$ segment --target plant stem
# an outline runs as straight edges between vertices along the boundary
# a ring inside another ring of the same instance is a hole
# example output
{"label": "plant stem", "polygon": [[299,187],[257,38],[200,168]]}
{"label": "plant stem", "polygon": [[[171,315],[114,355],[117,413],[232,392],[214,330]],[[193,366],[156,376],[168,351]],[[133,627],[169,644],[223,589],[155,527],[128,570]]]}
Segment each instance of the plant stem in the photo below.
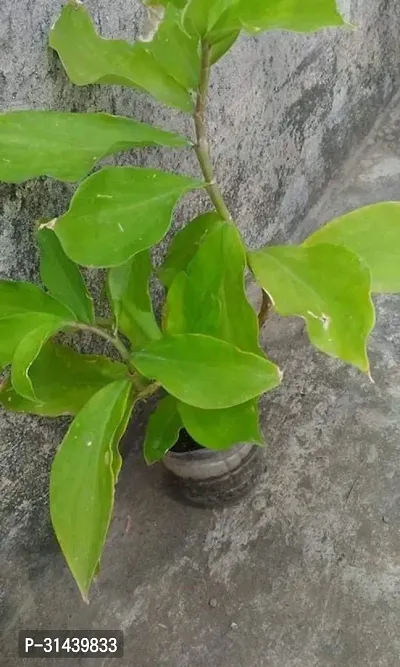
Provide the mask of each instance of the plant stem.
{"label": "plant stem", "polygon": [[155,393],[161,386],[159,382],[154,382],[143,389],[138,395],[136,400],[145,400]]}
{"label": "plant stem", "polygon": [[202,42],[202,63],[200,80],[194,117],[197,143],[195,147],[197,157],[204,177],[206,182],[206,189],[214,206],[223,219],[230,222],[232,218],[225,202],[219,186],[214,179],[214,172],[211,160],[205,120],[211,68],[210,59],[210,50],[209,46],[206,42]]}
{"label": "plant stem", "polygon": [[103,329],[95,326],[88,325],[81,323],[73,323],[71,326],[75,329],[83,331],[87,331],[92,333],[102,338],[114,346],[114,347],[118,352],[123,360],[130,370],[135,370],[131,363],[129,351],[118,337],[112,335]]}

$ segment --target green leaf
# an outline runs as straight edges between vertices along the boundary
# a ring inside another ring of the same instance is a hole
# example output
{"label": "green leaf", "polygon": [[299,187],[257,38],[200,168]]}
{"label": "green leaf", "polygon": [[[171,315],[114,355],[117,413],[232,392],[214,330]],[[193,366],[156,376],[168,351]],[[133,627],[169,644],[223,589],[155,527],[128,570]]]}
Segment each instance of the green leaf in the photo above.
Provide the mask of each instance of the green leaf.
{"label": "green leaf", "polygon": [[121,439],[125,433],[132,415],[135,403],[133,395],[133,385],[132,387],[127,402],[125,412],[116,430],[111,444],[112,458],[112,468],[114,479],[114,483],[117,484],[123,461],[119,447]]}
{"label": "green leaf", "polygon": [[165,15],[152,39],[146,42],[147,47],[162,68],[187,90],[196,90],[199,84],[201,69],[201,62],[200,41],[198,37],[190,34],[183,28],[180,11],[172,5],[168,4],[165,11]]}
{"label": "green leaf", "polygon": [[66,256],[56,235],[51,229],[43,227],[38,230],[36,237],[40,250],[40,273],[42,282],[52,295],[71,310],[78,321],[89,324],[93,323],[95,318],[93,302],[87,290],[85,282],[77,265]]}
{"label": "green leaf", "polygon": [[218,213],[214,212],[209,212],[196,218],[190,222],[177,233],[174,236],[169,247],[168,252],[164,261],[158,272],[158,276],[161,281],[166,287],[170,287],[177,274],[184,270],[193,258],[202,243],[209,232],[223,222]]}
{"label": "green leaf", "polygon": [[303,245],[309,247],[324,243],[343,246],[358,255],[366,264],[369,268],[372,276],[372,291],[380,293],[393,293],[400,292],[400,202],[383,202],[358,209],[333,220],[307,238]]}
{"label": "green leaf", "polygon": [[206,448],[216,450],[223,450],[241,442],[264,444],[263,436],[260,431],[258,409],[258,399],[254,399],[246,403],[222,410],[206,410],[193,407],[178,401],[178,410],[185,428],[195,441]]}
{"label": "green leaf", "polygon": [[264,30],[289,30],[299,32],[309,32],[331,26],[340,26],[344,24],[343,20],[337,10],[336,0],[238,0],[236,11],[239,19],[245,29],[251,32],[258,32]]}
{"label": "green leaf", "polygon": [[111,167],[103,169],[87,178],[80,186],[72,199],[68,212],[56,220],[52,225],[67,255],[78,264],[95,267],[108,267],[117,266],[126,262],[135,254],[152,246],[161,240],[169,228],[173,209],[180,197],[189,190],[202,187],[202,183],[189,177],[147,168],[123,167]]}
{"label": "green leaf", "polygon": [[221,223],[208,234],[187,268],[187,279],[178,276],[178,287],[173,284],[168,295],[166,305],[165,328],[168,333],[197,333],[215,337],[231,343],[243,351],[251,352],[262,355],[258,342],[259,330],[257,316],[246,297],[244,285],[244,275],[246,267],[246,254],[239,234],[235,226],[229,223]]}
{"label": "green leaf", "polygon": [[225,36],[218,39],[212,45],[210,49],[210,62],[212,66],[221,59],[231,48],[237,40],[240,34],[240,29],[234,29],[227,32]]}
{"label": "green leaf", "polygon": [[279,385],[280,381],[280,371],[276,366],[264,358],[240,350],[228,343],[205,335],[187,334],[184,335],[167,336],[152,342],[132,356],[132,361],[139,372],[149,378],[157,380],[168,392],[180,400],[191,405],[205,409],[217,409],[229,407],[243,403]]}
{"label": "green leaf", "polygon": [[369,373],[369,364],[366,349],[367,339],[374,325],[374,309],[370,293],[370,275],[368,269],[355,254],[339,246],[329,245],[320,245],[308,248],[292,246],[282,247],[271,247],[249,254],[250,265],[257,279],[263,288],[271,297],[278,312],[282,315],[297,315],[305,319],[310,340],[320,350],[354,365]]}
{"label": "green leaf", "polygon": [[131,383],[127,381],[119,381],[110,384],[103,388],[92,397],[79,413],[70,427],[53,462],[50,483],[50,509],[54,530],[66,560],[84,599],[87,600],[90,585],[101,557],[111,517],[114,499],[113,448],[115,435],[126,413],[126,409],[131,390]]}
{"label": "green leaf", "polygon": [[16,111],[0,114],[0,181],[17,183],[40,176],[47,176],[66,181],[74,181],[82,179],[94,166],[99,159],[108,155],[136,147],[147,146],[162,146],[181,147],[190,145],[189,140],[179,136],[131,119],[102,113],[66,113],[50,111]]}
{"label": "green leaf", "polygon": [[55,299],[34,285],[29,283],[0,280],[0,369],[11,362],[17,347],[21,341],[30,331],[57,319],[66,323],[72,323],[75,319],[71,311]]}
{"label": "green leaf", "polygon": [[178,412],[176,399],[171,396],[167,396],[160,401],[155,410],[149,418],[144,445],[144,456],[147,463],[151,464],[161,460],[170,449],[174,446],[178,439],[180,430],[182,427],[182,421]]}
{"label": "green leaf", "polygon": [[[246,256],[240,236],[234,225],[219,222],[208,233],[187,268],[187,274],[182,272],[176,277],[169,290],[164,310],[163,327],[168,334],[199,333],[213,336],[231,343],[242,350],[265,356],[259,346],[259,329],[257,316],[247,299],[244,287],[244,274],[246,266]],[[187,409],[190,413],[190,424],[192,428],[185,426],[194,438],[201,437],[200,444],[214,448],[225,447],[238,441],[237,437],[251,441],[258,432],[257,419],[257,401],[252,401],[252,409],[240,405],[224,410],[211,410],[212,415],[207,419],[208,412],[191,406]],[[192,425],[202,424],[201,431]],[[220,427],[220,440],[216,435]],[[241,424],[241,428],[237,429],[237,424]]]}
{"label": "green leaf", "polygon": [[74,415],[79,412],[91,397],[104,386],[116,380],[127,378],[128,372],[125,365],[102,356],[88,355],[83,355],[64,345],[47,342],[43,347],[30,368],[29,374],[36,396],[36,401],[28,400],[16,392],[9,379],[0,386],[0,402],[6,409],[18,412],[26,412],[49,417],[54,417],[62,415]]}
{"label": "green leaf", "polygon": [[71,81],[76,85],[101,84],[114,84],[135,87],[146,91],[162,103],[179,108],[190,113],[194,108],[193,96],[160,66],[146,43],[130,44],[121,40],[104,39],[97,34],[88,13],[82,4],[71,0],[63,9],[59,18],[50,32],[50,46],[56,50]]}
{"label": "green leaf", "polygon": [[181,9],[184,8],[188,1],[189,0],[144,0],[144,4],[151,7],[152,6],[161,6],[159,5],[167,6],[170,4],[176,7]]}
{"label": "green leaf", "polygon": [[117,327],[129,340],[134,348],[141,347],[151,340],[161,337],[161,333],[154,315],[148,284],[152,271],[152,265],[149,251],[145,250],[131,258],[126,264],[110,269],[108,275],[108,289]]}
{"label": "green leaf", "polygon": [[232,0],[189,0],[184,12],[184,23],[186,27],[195,31],[202,37],[207,36],[226,11],[232,7]]}
{"label": "green leaf", "polygon": [[12,384],[16,392],[29,400],[36,401],[36,396],[29,373],[32,365],[39,354],[44,344],[61,329],[65,322],[58,318],[47,318],[36,328],[31,330],[21,341],[17,347],[12,360],[12,371],[11,376]]}

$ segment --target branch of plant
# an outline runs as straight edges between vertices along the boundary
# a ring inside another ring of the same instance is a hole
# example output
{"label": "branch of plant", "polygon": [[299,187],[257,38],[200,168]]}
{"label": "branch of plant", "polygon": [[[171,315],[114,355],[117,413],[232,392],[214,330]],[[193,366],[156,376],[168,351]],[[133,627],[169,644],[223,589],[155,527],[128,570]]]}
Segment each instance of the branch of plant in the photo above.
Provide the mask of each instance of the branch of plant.
{"label": "branch of plant", "polygon": [[137,373],[131,361],[131,354],[117,335],[112,335],[102,328],[95,326],[87,325],[83,323],[74,323],[70,326],[76,330],[87,331],[96,335],[102,338],[112,345],[118,352],[121,358],[128,368],[132,375],[132,380],[138,390],[142,390],[143,386]]}
{"label": "branch of plant", "polygon": [[200,167],[206,182],[206,189],[215,208],[224,220],[229,221],[233,220],[226,204],[219,186],[215,180],[213,167],[210,155],[209,142],[208,142],[205,119],[209,87],[211,66],[210,61],[210,50],[209,46],[206,42],[202,42],[202,57],[201,74],[194,116],[194,120],[197,142],[195,148]]}
{"label": "branch of plant", "polygon": [[[194,116],[194,120],[197,142],[195,148],[200,167],[207,185],[206,187],[211,200],[215,208],[224,220],[231,222],[232,218],[228,208],[225,202],[220,188],[214,177],[214,171],[210,153],[205,120],[206,114],[211,70],[210,57],[210,48],[207,42],[203,41],[202,46],[201,73]],[[267,293],[263,291],[263,299],[258,318],[260,330],[267,318],[272,303]]]}
{"label": "branch of plant", "polygon": [[161,388],[161,384],[157,382],[153,382],[155,383],[150,384],[141,391],[137,396],[136,400],[145,400],[155,393]]}

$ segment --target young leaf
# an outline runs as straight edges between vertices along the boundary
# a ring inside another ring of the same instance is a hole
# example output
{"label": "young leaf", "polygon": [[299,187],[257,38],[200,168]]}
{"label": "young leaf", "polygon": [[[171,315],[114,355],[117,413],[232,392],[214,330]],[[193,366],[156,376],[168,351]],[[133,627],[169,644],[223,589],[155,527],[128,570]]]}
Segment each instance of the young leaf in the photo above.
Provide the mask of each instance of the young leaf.
{"label": "young leaf", "polygon": [[309,247],[324,243],[343,246],[358,255],[366,264],[370,270],[372,277],[372,291],[382,293],[393,293],[400,292],[400,202],[381,202],[351,212],[329,222],[306,239],[303,245]]}
{"label": "young leaf", "polygon": [[369,364],[366,349],[367,340],[374,325],[374,311],[370,289],[370,275],[368,269],[355,254],[339,246],[321,245],[308,248],[292,246],[268,247],[256,252],[249,253],[250,265],[257,279],[263,288],[271,297],[278,312],[283,316],[294,315],[300,316],[305,319],[310,340],[320,350],[354,365],[364,371],[369,373]]}
{"label": "young leaf", "polygon": [[189,0],[183,14],[183,20],[186,27],[190,30],[194,30],[201,38],[207,37],[215,25],[224,13],[233,5],[232,0]]}
{"label": "young leaf", "polygon": [[15,351],[21,340],[32,330],[55,319],[65,322],[72,322],[76,319],[69,309],[34,285],[29,283],[0,280],[0,369],[11,362]]}
{"label": "young leaf", "polygon": [[192,334],[168,336],[152,342],[132,356],[133,363],[139,372],[146,377],[157,380],[168,392],[180,400],[191,405],[205,409],[217,409],[229,407],[243,403],[279,385],[281,379],[279,370],[274,364],[259,356],[242,351],[230,344],[208,336]]}
{"label": "young leaf", "polygon": [[92,396],[107,384],[128,377],[128,372],[125,365],[102,356],[88,355],[83,355],[64,345],[47,342],[42,348],[39,354],[30,367],[29,374],[36,396],[34,401],[24,398],[14,390],[10,380],[5,381],[0,388],[0,403],[6,409],[18,412],[26,412],[49,417],[54,417],[62,415],[74,415],[79,412]]}
{"label": "young leaf", "polygon": [[30,369],[45,343],[62,328],[65,322],[59,318],[51,317],[46,317],[40,325],[36,328],[31,330],[21,341],[17,347],[13,356],[11,378],[13,387],[17,393],[31,401],[37,400],[30,376]]}
{"label": "young leaf", "polygon": [[181,14],[172,4],[168,4],[165,11],[165,15],[152,39],[146,39],[142,37],[154,57],[162,68],[187,90],[195,90],[199,84],[201,68],[200,41],[198,37],[190,34],[182,27]]}
{"label": "young leaf", "polygon": [[246,297],[244,286],[244,274],[246,266],[246,255],[240,236],[235,226],[229,223],[221,223],[209,232],[187,268],[185,281],[180,275],[178,288],[173,284],[168,295],[166,306],[165,328],[168,333],[197,333],[215,337],[231,343],[243,351],[261,354],[258,339],[259,330],[257,316]]}
{"label": "young leaf", "polygon": [[272,0],[238,0],[236,11],[242,25],[250,32],[258,32],[264,30],[289,30],[299,32],[311,32],[322,28],[340,26],[344,24],[343,20],[337,10],[336,0]]}
{"label": "young leaf", "polygon": [[114,498],[113,449],[115,435],[126,413],[127,404],[131,390],[131,383],[127,380],[112,383],[103,388],[92,397],[79,413],[70,427],[53,462],[50,483],[50,508],[53,527],[66,560],[84,599],[87,600],[90,585],[101,557],[111,517]]}
{"label": "young leaf", "polygon": [[182,427],[182,421],[177,409],[177,402],[175,398],[171,396],[167,396],[160,401],[155,410],[149,418],[144,445],[144,456],[147,463],[151,464],[161,460],[170,449],[174,446],[178,439],[180,430]]}
{"label": "young leaf", "polygon": [[221,59],[231,48],[237,40],[240,34],[240,29],[232,29],[227,32],[223,37],[219,37],[210,47],[210,64],[213,65]]}
{"label": "young leaf", "polygon": [[[258,340],[259,330],[256,313],[247,300],[244,287],[244,273],[246,265],[245,252],[239,234],[233,225],[220,222],[210,230],[187,267],[187,274],[182,272],[176,277],[169,290],[164,310],[163,327],[167,334],[203,333],[229,342],[243,350],[263,356]],[[240,438],[250,441],[255,438],[258,432],[257,419],[257,402],[253,400],[253,409],[237,406],[224,410],[211,410],[209,419],[203,417],[209,412],[189,406],[191,428],[185,426],[194,438],[200,437],[199,442],[206,446],[209,441],[211,448],[226,447],[229,440],[231,445],[238,441],[238,433],[243,434]],[[194,424],[202,424],[201,430],[195,428]],[[215,435],[220,425],[220,439]],[[240,428],[235,431],[236,424],[241,424]]]}
{"label": "young leaf", "polygon": [[72,199],[68,212],[56,220],[54,229],[67,255],[78,264],[95,267],[108,267],[117,266],[126,262],[135,254],[152,246],[161,240],[169,228],[173,209],[180,197],[189,190],[202,187],[202,183],[189,177],[147,168],[123,167],[109,167],[101,170],[92,175],[83,182]]}
{"label": "young leaf", "polygon": [[222,410],[206,410],[193,407],[179,401],[178,410],[185,428],[195,441],[208,449],[219,450],[227,449],[236,444],[242,442],[265,444],[259,426],[258,399],[253,399],[246,403]]}
{"label": "young leaf", "polygon": [[149,251],[145,250],[132,257],[126,264],[110,269],[108,273],[108,290],[117,326],[122,333],[128,338],[134,348],[141,347],[151,340],[161,337],[161,333],[154,315],[148,284],[152,271],[152,265]]}
{"label": "young leaf", "polygon": [[217,212],[208,212],[196,218],[183,227],[179,232],[174,235],[163,263],[158,272],[158,276],[161,281],[166,287],[170,287],[177,274],[185,270],[209,232],[219,225],[223,224],[223,221]]}
{"label": "young leaf", "polygon": [[179,108],[190,113],[194,108],[193,96],[161,67],[145,43],[130,44],[121,40],[104,39],[97,34],[89,15],[83,5],[75,0],[71,0],[62,10],[61,14],[51,31],[49,42],[51,47],[56,50],[71,81],[76,85],[101,84],[112,84],[137,87],[146,91],[162,103]]}
{"label": "young leaf", "polygon": [[35,234],[40,250],[40,273],[42,282],[52,295],[70,309],[78,321],[89,324],[93,323],[95,318],[93,302],[87,290],[85,282],[77,265],[66,256],[56,235],[51,229],[43,227]]}
{"label": "young leaf", "polygon": [[66,181],[74,181],[82,179],[94,166],[99,159],[108,155],[140,146],[160,146],[183,147],[190,144],[189,140],[179,136],[131,119],[102,113],[66,113],[50,111],[15,111],[0,114],[0,181],[17,183],[40,176],[47,176]]}

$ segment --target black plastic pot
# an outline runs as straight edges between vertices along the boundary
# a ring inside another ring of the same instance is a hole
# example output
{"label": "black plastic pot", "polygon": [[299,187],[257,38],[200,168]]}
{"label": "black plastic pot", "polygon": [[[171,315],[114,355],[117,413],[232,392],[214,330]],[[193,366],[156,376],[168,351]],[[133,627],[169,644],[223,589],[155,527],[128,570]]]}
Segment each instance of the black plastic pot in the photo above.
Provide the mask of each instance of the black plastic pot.
{"label": "black plastic pot", "polygon": [[237,501],[242,498],[253,489],[263,469],[263,463],[260,447],[250,444],[245,443],[236,445],[227,451],[216,451],[200,448],[191,451],[177,452],[172,450],[163,458],[164,465],[173,477],[181,492],[187,500],[194,504],[209,507],[219,506]]}

